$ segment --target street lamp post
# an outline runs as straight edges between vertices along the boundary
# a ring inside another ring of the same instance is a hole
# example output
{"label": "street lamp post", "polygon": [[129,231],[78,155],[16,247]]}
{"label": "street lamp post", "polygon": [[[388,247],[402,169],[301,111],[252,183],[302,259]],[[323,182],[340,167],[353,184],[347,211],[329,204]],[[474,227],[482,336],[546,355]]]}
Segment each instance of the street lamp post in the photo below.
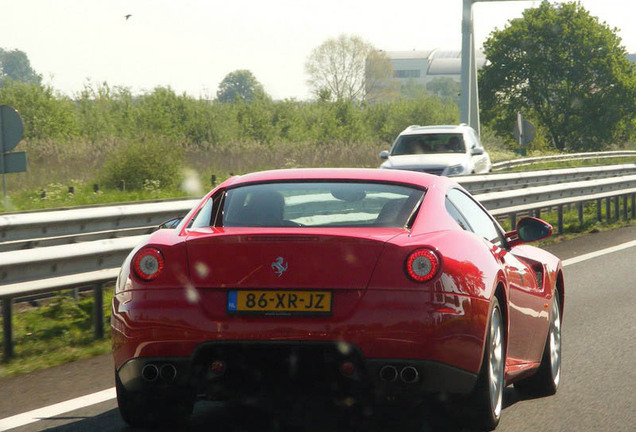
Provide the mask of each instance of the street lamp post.
{"label": "street lamp post", "polygon": [[480,135],[479,107],[476,60],[475,55],[475,48],[472,7],[474,3],[481,2],[506,1],[530,1],[528,0],[463,0],[462,31],[462,49],[461,74],[460,122],[467,124],[475,129]]}

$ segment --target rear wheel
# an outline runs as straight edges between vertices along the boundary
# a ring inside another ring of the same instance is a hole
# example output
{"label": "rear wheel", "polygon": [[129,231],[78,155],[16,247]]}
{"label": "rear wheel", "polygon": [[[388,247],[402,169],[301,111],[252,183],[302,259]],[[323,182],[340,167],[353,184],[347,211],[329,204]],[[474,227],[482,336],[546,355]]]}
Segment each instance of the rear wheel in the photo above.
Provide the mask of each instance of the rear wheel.
{"label": "rear wheel", "polygon": [[156,394],[146,394],[138,392],[130,392],[126,390],[118,376],[117,372],[115,372],[117,400],[120,413],[125,422],[134,427],[145,427],[174,425],[187,423],[192,413],[194,402],[194,398],[189,396],[183,397],[172,397]]}
{"label": "rear wheel", "polygon": [[515,388],[523,393],[534,396],[546,396],[555,394],[559,386],[561,370],[561,318],[559,296],[555,293],[551,314],[550,327],[546,341],[541,363],[536,373],[529,377],[519,381],[514,384]]}
{"label": "rear wheel", "polygon": [[478,430],[489,431],[495,429],[500,420],[503,402],[505,356],[504,358],[504,324],[500,307],[496,296],[492,302],[489,320],[489,324],[481,370],[475,388],[469,398],[468,415],[466,420],[470,421],[470,426]]}

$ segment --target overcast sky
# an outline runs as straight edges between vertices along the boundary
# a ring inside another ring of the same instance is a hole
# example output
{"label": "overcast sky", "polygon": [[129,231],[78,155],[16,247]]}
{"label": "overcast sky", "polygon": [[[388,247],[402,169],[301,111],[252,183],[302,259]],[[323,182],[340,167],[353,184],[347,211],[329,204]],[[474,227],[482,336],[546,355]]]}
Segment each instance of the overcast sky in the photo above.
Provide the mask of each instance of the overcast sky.
{"label": "overcast sky", "polygon": [[[33,68],[44,77],[45,83],[70,96],[80,91],[88,80],[132,88],[135,93],[152,90],[155,86],[169,86],[179,93],[186,92],[191,96],[214,97],[219,84],[226,74],[239,69],[249,69],[272,97],[304,99],[310,97],[303,65],[312,50],[326,40],[344,33],[359,36],[382,50],[423,50],[437,48],[460,50],[462,0],[407,0],[389,1],[349,0],[12,0],[0,0],[0,48],[19,49],[27,53]],[[584,7],[612,27],[616,27],[628,52],[636,53],[636,0],[580,0]],[[520,17],[525,8],[539,5],[539,1],[498,1],[475,4],[474,9],[475,29],[479,46],[495,28],[504,28],[509,20]]]}

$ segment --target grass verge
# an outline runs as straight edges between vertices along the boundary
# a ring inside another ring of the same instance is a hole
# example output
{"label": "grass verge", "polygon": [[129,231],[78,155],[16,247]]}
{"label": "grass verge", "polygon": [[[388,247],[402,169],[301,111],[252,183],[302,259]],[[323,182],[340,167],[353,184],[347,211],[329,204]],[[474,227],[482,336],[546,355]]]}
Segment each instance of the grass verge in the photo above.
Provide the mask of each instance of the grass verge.
{"label": "grass verge", "polygon": [[[74,291],[58,292],[54,297],[28,302],[14,303],[13,323],[14,357],[8,362],[0,364],[0,378],[4,378],[99,355],[110,352],[111,348],[110,336],[107,330],[104,339],[97,340],[93,339],[93,320],[92,316],[93,304],[92,292],[80,293],[76,300]],[[108,328],[110,321],[110,307],[113,294],[113,286],[103,290],[104,318],[104,329]],[[5,336],[0,328],[0,338]],[[0,349],[0,356],[4,354]]]}

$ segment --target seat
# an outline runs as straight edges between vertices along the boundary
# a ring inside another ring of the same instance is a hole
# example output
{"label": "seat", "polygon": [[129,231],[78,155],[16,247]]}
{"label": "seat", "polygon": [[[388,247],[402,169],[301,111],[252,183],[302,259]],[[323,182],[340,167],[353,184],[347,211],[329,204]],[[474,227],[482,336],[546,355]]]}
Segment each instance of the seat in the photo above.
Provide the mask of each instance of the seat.
{"label": "seat", "polygon": [[449,139],[448,144],[448,150],[452,152],[458,153],[462,153],[464,151],[462,147],[462,143],[460,139],[460,138],[454,136]]}
{"label": "seat", "polygon": [[278,191],[262,191],[252,195],[249,200],[244,210],[248,216],[248,218],[254,226],[283,226],[283,216],[285,203],[284,198]]}
{"label": "seat", "polygon": [[391,200],[384,204],[376,219],[375,225],[383,227],[395,227],[403,225],[398,219],[405,203],[406,203],[406,199],[401,199],[397,200]]}

